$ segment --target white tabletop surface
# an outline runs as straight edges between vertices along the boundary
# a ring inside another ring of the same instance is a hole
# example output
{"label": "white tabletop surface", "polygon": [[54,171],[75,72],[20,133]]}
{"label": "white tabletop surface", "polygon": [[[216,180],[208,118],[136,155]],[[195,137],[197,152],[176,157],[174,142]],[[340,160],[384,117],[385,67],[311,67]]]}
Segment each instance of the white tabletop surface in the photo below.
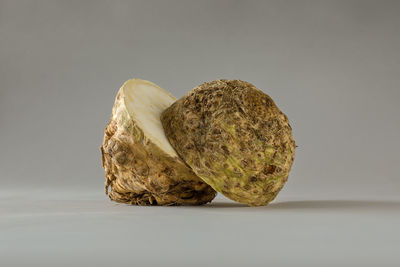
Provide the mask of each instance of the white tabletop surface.
{"label": "white tabletop surface", "polygon": [[284,195],[266,207],[250,208],[219,196],[210,204],[199,207],[144,207],[124,205],[111,202],[100,192],[55,191],[48,189],[4,191],[0,194],[0,266],[400,266],[400,199],[373,200],[344,198],[340,199],[292,197]]}

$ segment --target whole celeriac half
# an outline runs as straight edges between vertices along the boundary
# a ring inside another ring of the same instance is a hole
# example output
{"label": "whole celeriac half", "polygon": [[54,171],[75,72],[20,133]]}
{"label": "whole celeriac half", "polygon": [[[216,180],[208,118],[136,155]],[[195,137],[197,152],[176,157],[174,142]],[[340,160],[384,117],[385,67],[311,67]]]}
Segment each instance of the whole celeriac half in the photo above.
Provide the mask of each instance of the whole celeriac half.
{"label": "whole celeriac half", "polygon": [[106,192],[113,201],[141,205],[175,205],[190,204],[195,205],[209,203],[215,196],[216,192],[199,178],[178,156],[166,138],[160,119],[161,112],[173,103],[176,99],[166,91],[151,82],[138,79],[130,79],[122,86],[118,93],[113,107],[111,119],[105,130],[105,134],[101,148],[103,166],[106,173]]}
{"label": "whole celeriac half", "polygon": [[166,136],[181,158],[192,168],[195,173],[216,190],[233,200],[253,206],[265,205],[274,199],[287,180],[295,154],[295,143],[287,117],[279,110],[271,98],[248,82],[237,80],[217,80],[204,83],[195,88],[164,111],[161,117]]}

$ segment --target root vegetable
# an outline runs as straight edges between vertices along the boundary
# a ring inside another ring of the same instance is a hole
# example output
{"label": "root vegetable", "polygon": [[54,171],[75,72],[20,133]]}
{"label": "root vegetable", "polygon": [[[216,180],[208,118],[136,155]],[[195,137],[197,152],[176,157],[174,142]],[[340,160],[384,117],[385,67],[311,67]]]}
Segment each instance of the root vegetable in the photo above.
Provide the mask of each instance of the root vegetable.
{"label": "root vegetable", "polygon": [[103,165],[106,173],[106,192],[113,201],[141,205],[182,205],[187,204],[196,205],[208,203],[215,197],[216,192],[199,178],[179,157],[166,138],[163,129],[160,119],[160,114],[176,100],[173,96],[153,83],[138,79],[127,80],[118,93],[113,107],[111,119],[105,130],[105,134],[101,148]]}
{"label": "root vegetable", "polygon": [[195,88],[164,111],[161,117],[166,136],[181,158],[190,166],[195,173],[216,190],[233,200],[253,206],[265,205],[274,199],[287,180],[295,154],[295,143],[287,117],[281,112],[270,97],[248,82],[237,80],[217,80],[204,83]]}

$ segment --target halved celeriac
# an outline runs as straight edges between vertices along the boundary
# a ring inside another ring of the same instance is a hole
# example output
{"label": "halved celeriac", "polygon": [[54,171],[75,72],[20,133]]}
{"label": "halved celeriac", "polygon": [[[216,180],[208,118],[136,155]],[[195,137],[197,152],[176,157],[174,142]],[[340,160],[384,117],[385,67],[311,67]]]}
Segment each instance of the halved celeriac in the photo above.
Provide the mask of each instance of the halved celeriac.
{"label": "halved celeriac", "polygon": [[106,174],[106,192],[113,201],[141,205],[177,205],[188,204],[195,205],[210,202],[215,196],[216,192],[199,178],[194,173],[178,156],[166,137],[160,119],[160,114],[176,100],[173,96],[158,86],[148,81],[137,79],[131,79],[124,83],[117,94],[110,121],[105,130],[105,134],[101,148],[103,164]]}

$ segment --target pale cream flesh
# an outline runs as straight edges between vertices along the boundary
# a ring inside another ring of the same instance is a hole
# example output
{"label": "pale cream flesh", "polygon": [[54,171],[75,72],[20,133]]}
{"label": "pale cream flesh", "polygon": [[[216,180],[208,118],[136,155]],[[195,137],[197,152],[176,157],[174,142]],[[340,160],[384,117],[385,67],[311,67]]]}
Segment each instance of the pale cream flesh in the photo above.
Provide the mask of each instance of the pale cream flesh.
{"label": "pale cream flesh", "polygon": [[166,91],[158,86],[148,81],[137,79],[130,79],[123,86],[125,105],[132,119],[136,122],[139,127],[150,140],[164,151],[174,157],[178,157],[174,149],[173,149],[165,135],[160,119],[161,113],[173,103],[177,99]]}

